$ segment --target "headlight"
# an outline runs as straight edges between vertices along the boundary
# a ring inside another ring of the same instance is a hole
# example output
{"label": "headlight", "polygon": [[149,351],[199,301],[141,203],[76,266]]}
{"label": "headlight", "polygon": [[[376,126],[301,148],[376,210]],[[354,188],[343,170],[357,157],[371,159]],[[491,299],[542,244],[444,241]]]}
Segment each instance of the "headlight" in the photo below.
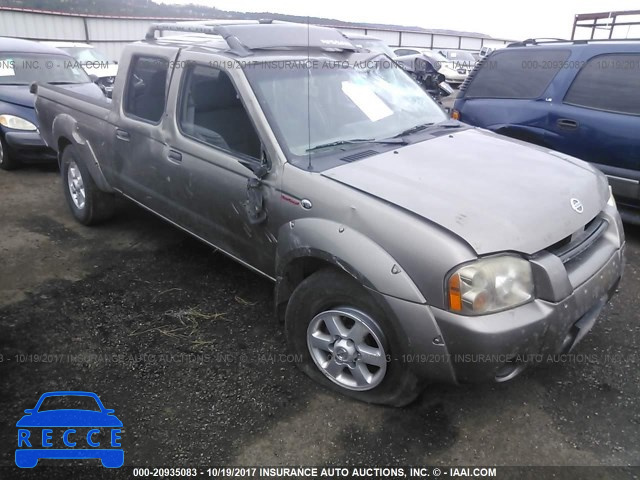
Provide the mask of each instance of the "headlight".
{"label": "headlight", "polygon": [[612,207],[617,208],[617,205],[612,191],[612,187],[610,186],[609,185],[610,196],[608,200],[607,204]]}
{"label": "headlight", "polygon": [[531,267],[529,262],[521,258],[513,256],[501,256],[482,259],[459,268],[449,279],[447,285],[450,310],[467,315],[479,315],[491,313],[519,306],[532,300],[534,296],[534,285]]}
{"label": "headlight", "polygon": [[20,117],[4,114],[6,115],[0,115],[0,125],[9,128],[19,130],[35,131],[37,128],[34,124]]}

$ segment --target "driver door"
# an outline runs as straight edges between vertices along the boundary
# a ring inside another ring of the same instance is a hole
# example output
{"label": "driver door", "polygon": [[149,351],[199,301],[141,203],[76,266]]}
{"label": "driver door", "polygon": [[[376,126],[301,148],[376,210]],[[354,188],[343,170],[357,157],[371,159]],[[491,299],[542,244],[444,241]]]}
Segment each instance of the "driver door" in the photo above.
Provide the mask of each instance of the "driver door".
{"label": "driver door", "polygon": [[[174,166],[175,176],[171,179],[169,195],[175,222],[245,264],[269,276],[273,274],[276,243],[277,226],[271,226],[267,212],[276,194],[277,168],[269,164],[263,143],[235,84],[232,73],[240,74],[211,66],[211,57],[188,52],[179,62],[186,66],[172,83],[170,98],[175,99],[170,108],[166,130],[168,135],[165,160]],[[263,202],[256,207],[255,196]]]}

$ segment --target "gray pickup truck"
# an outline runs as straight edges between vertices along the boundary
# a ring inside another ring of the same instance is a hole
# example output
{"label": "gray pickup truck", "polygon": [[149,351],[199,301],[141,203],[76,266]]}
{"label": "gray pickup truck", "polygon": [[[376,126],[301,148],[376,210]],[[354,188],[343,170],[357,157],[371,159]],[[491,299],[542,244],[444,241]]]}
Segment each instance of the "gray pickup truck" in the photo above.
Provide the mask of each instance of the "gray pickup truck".
{"label": "gray pickup truck", "polygon": [[571,351],[591,327],[622,277],[625,241],[622,225],[605,176],[580,160],[447,119],[441,108],[389,57],[357,47],[335,29],[293,24],[256,22],[239,24],[155,24],[143,41],[125,47],[111,99],[87,97],[52,85],[34,85],[37,112],[44,141],[58,152],[66,199],[75,218],[88,226],[113,215],[115,195],[122,195],[275,282],[276,315],[284,321],[289,347],[304,372],[322,384],[363,401],[400,406],[412,401],[427,382],[506,381],[543,356]]}

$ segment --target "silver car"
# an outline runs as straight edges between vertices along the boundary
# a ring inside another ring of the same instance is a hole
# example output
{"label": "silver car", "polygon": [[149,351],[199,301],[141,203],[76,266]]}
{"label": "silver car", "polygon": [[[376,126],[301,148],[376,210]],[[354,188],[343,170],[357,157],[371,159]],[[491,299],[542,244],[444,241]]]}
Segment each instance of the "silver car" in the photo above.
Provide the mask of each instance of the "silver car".
{"label": "silver car", "polygon": [[[133,201],[273,281],[276,313],[283,320],[290,349],[304,372],[323,385],[366,402],[403,406],[413,400],[426,382],[508,381],[542,356],[571,351],[592,326],[622,276],[625,241],[621,222],[605,176],[581,160],[449,120],[441,108],[400,68],[386,56],[360,49],[332,28],[279,23],[204,25],[163,24],[152,27],[144,41],[126,46],[111,100],[83,96],[49,85],[37,85],[36,107],[43,137],[58,152],[66,200],[75,219],[89,226],[112,216],[117,194]],[[159,30],[178,30],[187,35],[155,37]]]}

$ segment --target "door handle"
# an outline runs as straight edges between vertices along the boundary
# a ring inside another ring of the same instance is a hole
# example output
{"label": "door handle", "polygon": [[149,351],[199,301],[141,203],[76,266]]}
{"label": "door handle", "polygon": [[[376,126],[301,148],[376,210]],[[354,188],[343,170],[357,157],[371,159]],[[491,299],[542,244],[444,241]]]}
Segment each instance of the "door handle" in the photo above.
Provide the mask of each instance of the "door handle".
{"label": "door handle", "polygon": [[557,126],[562,129],[570,130],[574,130],[578,128],[579,124],[577,121],[570,119],[558,119],[557,122]]}
{"label": "door handle", "polygon": [[182,162],[182,154],[179,152],[174,150],[170,150],[168,154],[168,160],[174,163],[178,163]]}
{"label": "door handle", "polygon": [[123,141],[128,141],[130,140],[130,136],[128,132],[124,130],[117,128],[116,129],[116,138]]}

